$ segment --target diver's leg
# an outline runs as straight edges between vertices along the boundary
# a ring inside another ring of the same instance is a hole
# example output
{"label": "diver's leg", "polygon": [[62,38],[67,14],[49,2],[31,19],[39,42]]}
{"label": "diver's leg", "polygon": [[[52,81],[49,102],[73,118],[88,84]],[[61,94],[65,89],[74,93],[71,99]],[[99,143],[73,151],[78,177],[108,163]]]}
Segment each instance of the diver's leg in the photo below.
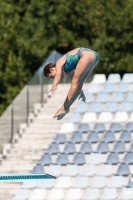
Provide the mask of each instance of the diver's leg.
{"label": "diver's leg", "polygon": [[[73,98],[74,98],[73,101],[75,101],[78,97],[79,96],[81,95],[81,91],[84,83],[89,76],[90,75],[90,71],[89,73],[86,73],[86,74],[79,86],[79,87]],[[70,107],[72,104],[71,102]]]}

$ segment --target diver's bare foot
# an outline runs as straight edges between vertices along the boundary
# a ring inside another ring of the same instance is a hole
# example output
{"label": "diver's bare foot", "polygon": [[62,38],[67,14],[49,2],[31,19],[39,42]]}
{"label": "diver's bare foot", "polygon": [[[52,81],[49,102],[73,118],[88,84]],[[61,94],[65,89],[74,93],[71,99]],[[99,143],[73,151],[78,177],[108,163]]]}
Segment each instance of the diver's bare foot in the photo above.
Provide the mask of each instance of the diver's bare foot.
{"label": "diver's bare foot", "polygon": [[57,120],[62,119],[69,111],[69,109],[65,110],[62,106],[56,113],[53,117],[54,118],[58,117],[57,118]]}
{"label": "diver's bare foot", "polygon": [[64,112],[66,113],[63,113],[59,115],[58,114],[57,120],[59,120],[63,118],[68,112]]}

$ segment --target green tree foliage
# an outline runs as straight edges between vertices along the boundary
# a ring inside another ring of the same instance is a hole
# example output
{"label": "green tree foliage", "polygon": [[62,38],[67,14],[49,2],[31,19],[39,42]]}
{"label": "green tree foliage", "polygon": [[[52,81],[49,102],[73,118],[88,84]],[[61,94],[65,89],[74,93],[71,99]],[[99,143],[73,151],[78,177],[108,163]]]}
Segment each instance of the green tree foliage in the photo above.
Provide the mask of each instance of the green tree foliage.
{"label": "green tree foliage", "polygon": [[112,0],[108,1],[102,0],[77,0],[79,1],[71,0],[44,0],[40,1],[34,0],[10,0],[4,1],[0,0],[0,37],[1,35],[0,44],[0,114],[4,109],[12,100],[28,80],[43,61],[49,54],[54,49],[64,54],[71,49],[81,46],[91,48],[98,52],[100,57],[100,61],[95,71],[97,73],[104,73],[107,75],[110,73],[119,73],[122,75],[126,72],[133,72],[132,62],[133,64],[133,33],[132,29],[133,25],[133,1],[131,0],[123,1],[125,0]]}

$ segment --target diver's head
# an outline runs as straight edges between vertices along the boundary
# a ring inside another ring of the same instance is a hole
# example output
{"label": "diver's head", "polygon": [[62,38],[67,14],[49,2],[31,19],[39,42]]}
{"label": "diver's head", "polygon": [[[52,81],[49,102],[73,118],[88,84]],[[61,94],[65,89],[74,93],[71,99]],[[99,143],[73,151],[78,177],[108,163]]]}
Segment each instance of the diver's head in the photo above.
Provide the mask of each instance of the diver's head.
{"label": "diver's head", "polygon": [[44,76],[48,78],[53,78],[53,80],[56,75],[56,66],[55,68],[56,64],[52,63],[47,63],[44,68],[43,71]]}

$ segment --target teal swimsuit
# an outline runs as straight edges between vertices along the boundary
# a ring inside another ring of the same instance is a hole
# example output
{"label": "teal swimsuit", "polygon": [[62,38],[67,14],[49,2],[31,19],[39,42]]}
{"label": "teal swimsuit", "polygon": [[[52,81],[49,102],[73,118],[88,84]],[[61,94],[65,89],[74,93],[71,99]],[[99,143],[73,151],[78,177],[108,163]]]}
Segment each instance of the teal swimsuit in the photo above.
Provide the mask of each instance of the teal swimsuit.
{"label": "teal swimsuit", "polygon": [[66,56],[66,61],[64,65],[64,70],[65,72],[69,72],[75,69],[77,64],[80,59],[81,52],[85,51],[89,51],[95,54],[96,56],[95,64],[99,61],[99,57],[97,53],[94,51],[90,49],[81,47],[77,52],[76,54],[72,55],[71,55],[67,53]]}

